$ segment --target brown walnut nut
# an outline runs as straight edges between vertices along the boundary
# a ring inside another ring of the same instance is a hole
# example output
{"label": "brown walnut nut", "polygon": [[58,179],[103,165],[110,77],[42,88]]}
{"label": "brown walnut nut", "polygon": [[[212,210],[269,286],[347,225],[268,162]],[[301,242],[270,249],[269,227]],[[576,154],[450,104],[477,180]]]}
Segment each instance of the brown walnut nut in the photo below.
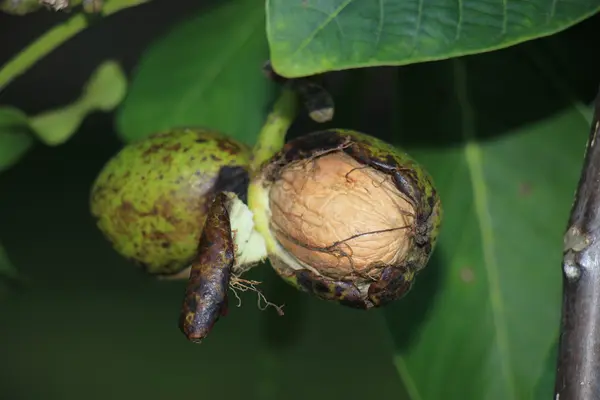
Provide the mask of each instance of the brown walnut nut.
{"label": "brown walnut nut", "polygon": [[382,306],[400,298],[410,290],[417,274],[426,266],[436,243],[442,216],[441,202],[431,178],[425,170],[406,153],[392,145],[366,134],[349,130],[331,129],[300,136],[286,143],[283,148],[262,166],[259,174],[252,179],[248,197],[256,228],[265,239],[266,248],[271,265],[284,280],[295,287],[323,299],[359,309],[369,309]]}
{"label": "brown walnut nut", "polygon": [[353,158],[342,152],[334,152],[309,161],[303,160],[290,163],[282,169],[280,179],[273,184],[270,194],[271,222],[277,240],[299,260],[311,266],[320,273],[335,279],[344,279],[356,274],[365,275],[380,266],[398,263],[405,257],[411,244],[408,227],[412,225],[415,213],[412,205],[404,197],[400,196],[390,176],[372,168],[366,168]]}

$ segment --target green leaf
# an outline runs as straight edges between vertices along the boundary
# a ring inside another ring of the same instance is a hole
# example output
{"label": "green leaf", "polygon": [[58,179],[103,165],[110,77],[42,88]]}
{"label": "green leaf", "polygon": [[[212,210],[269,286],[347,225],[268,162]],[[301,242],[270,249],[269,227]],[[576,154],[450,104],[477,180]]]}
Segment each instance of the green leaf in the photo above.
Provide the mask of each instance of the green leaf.
{"label": "green leaf", "polygon": [[11,107],[0,107],[0,172],[4,171],[12,166],[30,149],[34,142],[29,129],[27,116],[19,110]]}
{"label": "green leaf", "polygon": [[288,77],[304,76],[334,70],[385,65],[402,65],[494,50],[539,37],[552,34],[576,23],[600,10],[600,0],[532,0],[526,1],[508,0],[491,2],[480,0],[439,0],[435,1],[415,0],[353,0],[307,1],[267,0],[267,29],[273,66],[278,73]]}
{"label": "green leaf", "polygon": [[556,374],[558,355],[558,336],[553,346],[551,347],[545,360],[541,376],[536,384],[534,391],[534,396],[531,396],[538,400],[542,400],[551,399],[554,394],[554,389]]}
{"label": "green leaf", "polygon": [[211,11],[206,11],[179,25],[150,48],[140,62],[129,93],[118,115],[118,128],[124,141],[136,140],[158,131],[184,125],[201,126],[219,130],[249,144],[253,143],[273,98],[274,85],[265,78],[260,69],[268,58],[268,47],[264,29],[264,4],[256,0],[228,1]]}
{"label": "green leaf", "polygon": [[597,23],[584,25],[552,37],[491,53],[401,67],[365,69],[346,72],[348,85],[334,95],[337,104],[335,125],[366,131],[400,146],[424,165],[433,177],[445,208],[441,236],[430,263],[416,279],[414,287],[405,298],[382,310],[396,347],[392,356],[413,400],[461,399],[476,400],[552,398],[561,310],[563,237],[580,173],[590,126],[588,107],[598,88],[598,55],[593,44],[583,38],[598,36]]}
{"label": "green leaf", "polygon": [[85,117],[92,112],[99,111],[107,112],[118,106],[125,96],[127,88],[127,78],[119,65],[114,61],[105,61],[94,72],[87,83],[80,98],[74,102],[61,108],[45,112],[39,115],[30,118],[30,125],[41,141],[48,145],[53,146],[62,144],[75,134]]}
{"label": "green leaf", "polygon": [[436,182],[444,207],[444,219],[440,240],[430,263],[406,298],[384,311],[396,345],[395,364],[413,399],[529,399],[536,392],[548,393],[548,387],[539,387],[538,383],[547,373],[547,358],[556,343],[560,322],[562,238],[580,171],[589,125],[586,114],[539,68],[526,45],[500,52],[402,68],[398,77],[399,87],[392,131],[399,132],[393,139],[427,167]]}

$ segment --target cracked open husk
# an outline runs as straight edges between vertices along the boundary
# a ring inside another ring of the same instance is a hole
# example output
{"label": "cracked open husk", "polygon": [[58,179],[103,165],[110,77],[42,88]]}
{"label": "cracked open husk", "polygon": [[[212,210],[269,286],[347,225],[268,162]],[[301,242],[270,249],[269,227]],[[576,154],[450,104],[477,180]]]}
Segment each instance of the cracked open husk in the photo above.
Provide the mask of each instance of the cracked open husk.
{"label": "cracked open husk", "polygon": [[388,144],[367,135],[352,131],[330,130],[306,135],[287,143],[285,147],[261,168],[260,172],[251,179],[248,195],[249,212],[240,213],[247,219],[252,216],[253,229],[262,237],[251,245],[241,243],[243,258],[256,262],[267,256],[278,274],[289,283],[320,298],[337,302],[350,307],[365,309],[381,306],[401,297],[410,289],[416,275],[427,263],[435,244],[441,220],[441,207],[438,195],[428,174],[409,156]]}

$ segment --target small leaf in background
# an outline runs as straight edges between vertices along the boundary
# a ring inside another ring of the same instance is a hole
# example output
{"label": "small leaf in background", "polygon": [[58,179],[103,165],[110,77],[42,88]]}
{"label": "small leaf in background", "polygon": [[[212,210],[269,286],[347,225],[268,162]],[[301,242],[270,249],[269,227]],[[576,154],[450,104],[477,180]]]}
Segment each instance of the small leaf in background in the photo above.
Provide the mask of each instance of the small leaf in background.
{"label": "small leaf in background", "polygon": [[264,28],[265,20],[263,2],[255,0],[227,1],[212,10],[202,10],[200,14],[180,24],[154,44],[141,59],[126,99],[120,109],[117,122],[121,137],[126,141],[137,140],[155,132],[184,125],[205,127],[218,130],[248,144],[252,144],[262,124],[274,95],[274,84],[264,77],[261,68],[269,56]]}
{"label": "small leaf in background", "polygon": [[86,85],[83,96],[79,102],[87,103],[90,110],[96,109],[101,111],[108,112],[118,106],[126,95],[127,87],[127,78],[124,72],[118,63],[114,61],[106,61],[98,67]]}
{"label": "small leaf in background", "polygon": [[34,143],[34,139],[29,128],[27,116],[19,110],[9,107],[0,107],[0,172],[4,171],[16,163],[31,147]]}
{"label": "small leaf in background", "polygon": [[505,47],[524,41],[554,33],[578,22],[600,10],[600,0],[562,1],[553,0],[503,1],[465,0],[442,0],[436,1],[410,0],[367,1],[363,0],[301,1],[267,0],[267,30],[271,52],[271,59],[275,70],[283,76],[292,77],[310,75],[327,71],[381,65],[401,65],[487,51]]}
{"label": "small leaf in background", "polygon": [[86,116],[95,111],[107,112],[118,106],[125,96],[127,88],[127,78],[119,65],[113,61],[106,61],[97,68],[84,88],[82,96],[75,102],[59,109],[48,111],[30,118],[30,125],[41,141],[50,146],[60,145],[69,139],[77,130]]}

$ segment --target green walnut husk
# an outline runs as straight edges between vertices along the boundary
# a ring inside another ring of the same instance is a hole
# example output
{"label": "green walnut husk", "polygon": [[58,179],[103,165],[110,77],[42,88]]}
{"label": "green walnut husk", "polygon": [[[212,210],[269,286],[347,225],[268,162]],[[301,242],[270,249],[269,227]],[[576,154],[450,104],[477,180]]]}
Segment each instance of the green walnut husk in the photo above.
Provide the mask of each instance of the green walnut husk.
{"label": "green walnut husk", "polygon": [[186,277],[186,271],[195,255],[208,209],[216,193],[223,191],[232,191],[244,199],[248,183],[249,148],[218,132],[204,129],[181,128],[160,133],[126,146],[104,166],[93,186],[91,194],[91,211],[100,229],[118,253],[144,268],[148,273],[153,274]]}
{"label": "green walnut husk", "polygon": [[263,165],[253,165],[249,187],[247,205],[234,193],[228,192],[220,194],[213,203],[189,278],[179,321],[180,329],[190,341],[200,343],[227,309],[226,287],[256,290],[253,283],[245,286],[240,276],[253,265],[268,258],[276,272],[288,283],[321,299],[364,310],[382,306],[400,298],[409,291],[418,272],[426,266],[435,245],[441,221],[441,204],[431,178],[417,162],[389,144],[359,132],[344,130],[329,130],[306,135],[289,142],[273,157],[257,158]]}
{"label": "green walnut husk", "polygon": [[249,207],[253,214],[254,229],[259,232],[265,243],[265,250],[274,269],[286,281],[301,290],[311,293],[324,300],[334,301],[353,308],[368,309],[384,305],[403,296],[411,287],[417,273],[425,267],[435,246],[442,215],[440,200],[430,177],[420,165],[406,154],[382,141],[358,132],[345,130],[328,130],[303,136],[287,143],[282,150],[269,160],[251,180],[248,197]]}

